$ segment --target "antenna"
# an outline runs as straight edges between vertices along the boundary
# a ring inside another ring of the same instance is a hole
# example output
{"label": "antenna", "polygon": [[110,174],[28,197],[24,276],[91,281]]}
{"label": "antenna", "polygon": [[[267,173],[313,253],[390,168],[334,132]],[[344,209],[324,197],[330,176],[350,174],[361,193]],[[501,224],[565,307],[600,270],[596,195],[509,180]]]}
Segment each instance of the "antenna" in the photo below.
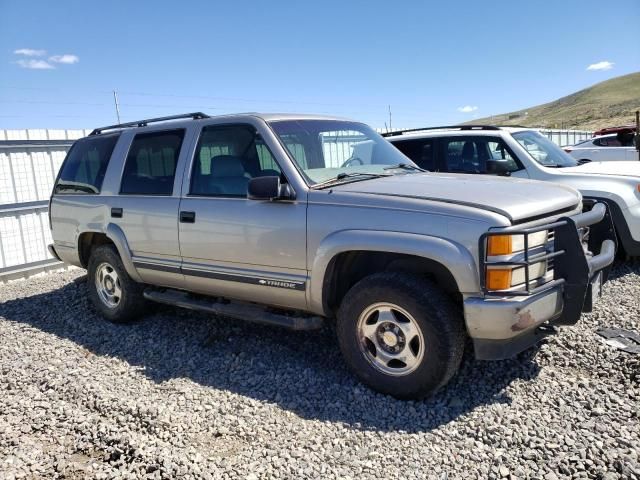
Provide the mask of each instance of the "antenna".
{"label": "antenna", "polygon": [[392,128],[392,118],[391,107],[392,106],[388,105],[389,123],[389,130],[393,129]]}
{"label": "antenna", "polygon": [[113,94],[115,107],[117,118],[118,124],[120,124],[121,123],[120,118],[119,106],[118,101],[117,93],[114,89],[113,91]]}

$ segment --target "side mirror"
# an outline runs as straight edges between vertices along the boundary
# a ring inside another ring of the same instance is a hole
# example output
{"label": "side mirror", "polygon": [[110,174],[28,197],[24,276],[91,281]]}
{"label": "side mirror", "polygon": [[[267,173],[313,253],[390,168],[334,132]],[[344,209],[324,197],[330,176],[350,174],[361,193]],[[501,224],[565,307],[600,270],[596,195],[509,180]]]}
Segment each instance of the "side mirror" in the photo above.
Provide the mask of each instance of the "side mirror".
{"label": "side mirror", "polygon": [[265,176],[250,179],[248,185],[248,199],[255,200],[266,200],[270,201],[281,200],[290,200],[296,198],[288,184],[281,184],[279,176]]}
{"label": "side mirror", "polygon": [[487,160],[486,167],[487,173],[491,174],[509,176],[510,174],[509,165],[507,161],[501,160]]}

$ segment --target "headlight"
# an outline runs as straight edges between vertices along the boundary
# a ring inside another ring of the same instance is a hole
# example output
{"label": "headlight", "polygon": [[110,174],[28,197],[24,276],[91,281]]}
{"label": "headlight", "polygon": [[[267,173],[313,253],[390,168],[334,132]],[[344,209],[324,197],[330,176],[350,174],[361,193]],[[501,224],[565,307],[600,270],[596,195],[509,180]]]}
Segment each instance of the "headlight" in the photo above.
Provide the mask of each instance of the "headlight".
{"label": "headlight", "polygon": [[[525,243],[526,234],[510,234],[490,235],[487,240],[487,249],[486,256],[488,261],[498,263],[493,266],[489,265],[486,271],[485,283],[488,290],[498,291],[503,290],[509,290],[515,287],[523,286],[527,289],[527,272],[529,281],[539,280],[546,275],[548,266],[546,261],[538,262],[527,267],[508,264],[512,262],[522,262],[533,255],[538,255],[549,240],[549,230],[543,230],[528,234],[527,246]],[[525,254],[525,247],[529,250]]]}

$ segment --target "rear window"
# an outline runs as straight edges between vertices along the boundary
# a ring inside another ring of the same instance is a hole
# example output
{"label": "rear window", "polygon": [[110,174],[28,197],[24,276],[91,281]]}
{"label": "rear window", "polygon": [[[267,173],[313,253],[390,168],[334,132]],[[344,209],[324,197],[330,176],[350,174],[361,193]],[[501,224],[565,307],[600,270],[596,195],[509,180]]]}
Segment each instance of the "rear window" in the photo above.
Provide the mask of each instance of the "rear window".
{"label": "rear window", "polygon": [[118,138],[119,134],[91,137],[79,140],[71,147],[63,164],[54,188],[54,194],[99,194],[101,189],[106,170],[112,153]]}
{"label": "rear window", "polygon": [[176,167],[184,135],[184,130],[176,130],[139,134],[135,136],[128,153],[121,184],[120,194],[159,195],[172,195]]}

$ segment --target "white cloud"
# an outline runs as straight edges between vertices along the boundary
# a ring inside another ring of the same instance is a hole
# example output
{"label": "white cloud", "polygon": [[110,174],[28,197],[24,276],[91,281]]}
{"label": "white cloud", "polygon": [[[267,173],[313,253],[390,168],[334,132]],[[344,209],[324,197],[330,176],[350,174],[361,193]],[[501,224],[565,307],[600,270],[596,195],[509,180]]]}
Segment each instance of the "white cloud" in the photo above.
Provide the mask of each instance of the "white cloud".
{"label": "white cloud", "polygon": [[[54,55],[49,57],[48,60],[32,58],[20,58],[13,62],[25,69],[45,70],[52,69],[56,69],[56,64],[60,64],[71,65],[79,62],[79,56],[72,54],[64,54],[62,55]],[[31,57],[40,57],[46,55],[46,50],[24,49],[18,49],[13,52],[16,56]]]}
{"label": "white cloud", "polygon": [[79,62],[79,57],[75,55],[71,54],[65,54],[63,55],[57,55],[49,57],[49,61],[51,62],[65,64],[74,64]]}
{"label": "white cloud", "polygon": [[475,111],[479,109],[478,108],[477,106],[465,105],[467,106],[459,107],[457,109],[458,111],[464,113],[470,113]]}
{"label": "white cloud", "polygon": [[55,67],[46,61],[42,60],[29,59],[29,60],[25,59],[21,59],[16,61],[16,62],[20,67],[28,69],[38,69],[42,70],[47,69],[54,69]]}
{"label": "white cloud", "polygon": [[18,49],[13,52],[13,53],[17,55],[32,56],[42,56],[46,55],[46,51],[44,50],[30,49],[24,48],[22,49]]}
{"label": "white cloud", "polygon": [[613,68],[614,64],[613,62],[606,61],[602,61],[589,65],[586,70],[596,71],[603,70],[609,70]]}

